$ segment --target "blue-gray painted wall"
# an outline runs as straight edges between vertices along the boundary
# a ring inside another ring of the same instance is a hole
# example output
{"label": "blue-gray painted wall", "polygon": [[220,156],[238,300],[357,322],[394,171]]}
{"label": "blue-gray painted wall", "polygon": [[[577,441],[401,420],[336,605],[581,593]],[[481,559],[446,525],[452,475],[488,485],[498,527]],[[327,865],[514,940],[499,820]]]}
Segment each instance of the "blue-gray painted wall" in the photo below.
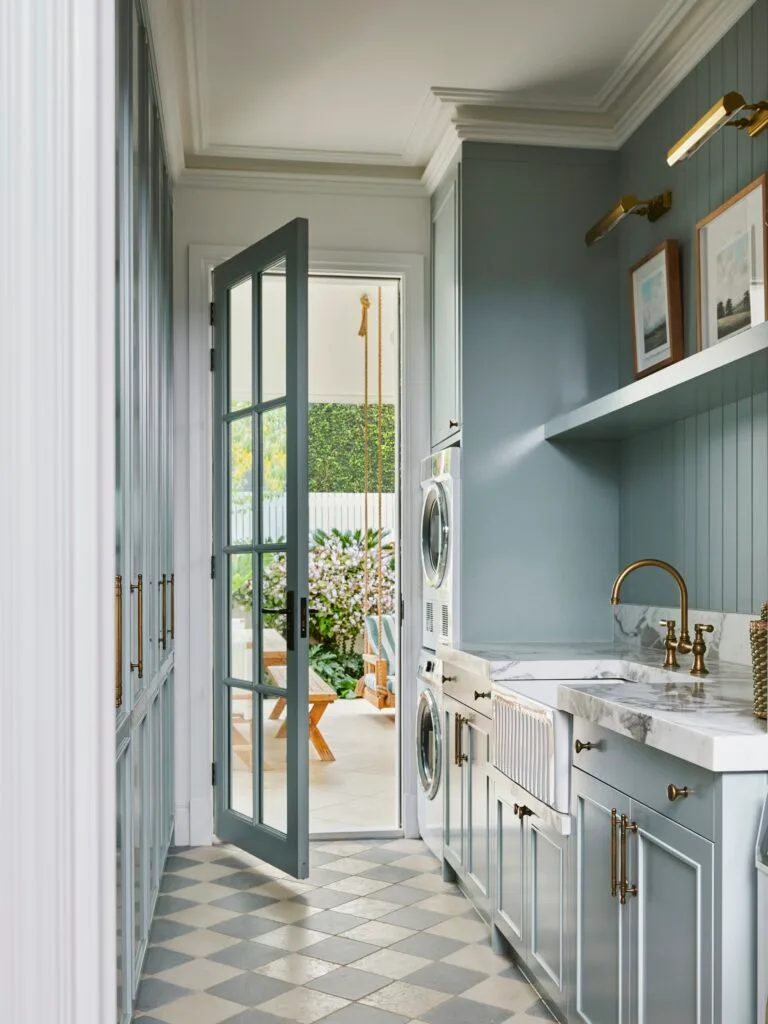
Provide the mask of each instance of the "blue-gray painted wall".
{"label": "blue-gray painted wall", "polygon": [[461,156],[462,308],[462,634],[464,642],[607,639],[611,634],[610,589],[618,559],[618,478],[615,446],[556,447],[543,440],[543,424],[561,409],[585,402],[617,387],[619,365],[615,342],[618,329],[618,292],[614,284],[619,247],[616,233],[591,251],[583,243],[584,228],[600,216],[616,188],[619,154],[549,148],[464,144]]}
{"label": "blue-gray painted wall", "polygon": [[[752,381],[752,396],[737,402],[725,395],[722,407],[668,427],[631,438],[621,445],[620,551],[622,564],[640,556],[664,556],[681,570],[689,585],[694,607],[750,613],[768,597],[768,380],[764,377]],[[664,158],[669,147],[723,94],[734,89],[753,101],[768,99],[768,0],[759,0],[627,142],[619,155],[620,191],[649,196],[669,187],[673,190],[673,210],[655,225],[634,217],[616,229],[620,270],[620,383],[632,380],[628,268],[666,237],[677,239],[681,245],[686,354],[696,351],[696,291],[695,224],[768,168],[768,132],[753,141],[737,129],[725,128],[695,156],[670,170]],[[636,574],[625,587],[624,600],[668,605],[676,600],[675,588],[653,570]]]}

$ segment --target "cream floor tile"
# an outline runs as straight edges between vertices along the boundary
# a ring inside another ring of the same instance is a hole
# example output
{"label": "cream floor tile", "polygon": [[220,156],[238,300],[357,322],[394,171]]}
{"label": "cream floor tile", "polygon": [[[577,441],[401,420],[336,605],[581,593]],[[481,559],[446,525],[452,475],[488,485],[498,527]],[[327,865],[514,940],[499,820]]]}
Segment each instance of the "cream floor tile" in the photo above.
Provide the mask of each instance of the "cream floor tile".
{"label": "cream floor tile", "polygon": [[445,957],[443,962],[471,970],[479,971],[488,975],[495,975],[500,973],[509,966],[509,961],[506,957],[496,954],[488,945],[476,944],[464,947]]}
{"label": "cream floor tile", "polygon": [[296,925],[288,925],[286,926],[256,937],[252,940],[264,945],[293,952],[306,948],[314,943],[328,938],[327,934],[300,927]]}
{"label": "cream floor tile", "polygon": [[382,947],[387,947],[416,934],[414,930],[400,926],[382,923],[376,920],[370,920],[344,933],[343,937],[365,942]]}
{"label": "cream floor tile", "polygon": [[487,926],[480,921],[469,918],[451,918],[425,929],[426,933],[469,943],[480,943],[487,938],[488,930]]}
{"label": "cream floor tile", "polygon": [[201,904],[168,916],[170,920],[196,928],[210,928],[237,915],[233,912],[214,907],[207,904]]}
{"label": "cream floor tile", "polygon": [[282,901],[259,909],[253,912],[252,916],[263,918],[289,924],[311,917],[320,912],[322,908],[309,906],[305,904],[286,901]]}
{"label": "cream floor tile", "polygon": [[463,993],[463,997],[476,1002],[494,1006],[510,1011],[519,1011],[526,1010],[538,1000],[536,994],[529,985],[524,982],[513,979],[494,976],[488,978]]}
{"label": "cream floor tile", "polygon": [[194,957],[205,957],[222,950],[240,941],[239,939],[227,935],[200,929],[159,944],[164,947]]}
{"label": "cream floor tile", "polygon": [[370,861],[347,857],[335,861],[325,865],[326,868],[346,877],[359,874],[370,869],[372,865]]}
{"label": "cream floor tile", "polygon": [[[395,852],[401,852],[404,857],[408,855],[425,855],[427,848],[421,839],[407,839],[403,838],[392,842],[388,844],[388,848]],[[432,862],[434,865],[434,858]]]}
{"label": "cream floor tile", "polygon": [[392,866],[399,867],[417,872],[428,872],[436,870],[439,862],[430,854],[410,854],[392,862]]}
{"label": "cream floor tile", "polygon": [[224,886],[211,882],[204,882],[189,887],[181,891],[183,894],[183,898],[198,903],[209,903],[226,897],[232,895],[232,890]]}
{"label": "cream floor tile", "polygon": [[228,851],[229,848],[223,844],[217,844],[213,846],[199,847],[194,847],[181,851],[183,856],[187,859],[190,859],[201,862],[218,860],[221,857],[223,852]]}
{"label": "cream floor tile", "polygon": [[452,997],[448,994],[401,981],[397,981],[390,985],[378,990],[362,1000],[362,1003],[387,1011],[407,1015],[414,1013],[425,1014]]}
{"label": "cream floor tile", "polygon": [[400,980],[420,969],[429,965],[433,962],[421,957],[394,951],[390,949],[382,949],[359,960],[353,964],[356,969],[366,971],[396,980]]}
{"label": "cream floor tile", "polygon": [[448,916],[456,916],[466,914],[470,908],[466,899],[462,895],[441,894],[437,894],[413,905],[416,908],[430,911]]}
{"label": "cream floor tile", "polygon": [[263,1013],[269,1013],[286,1019],[297,1024],[311,1024],[348,1005],[349,1001],[338,997],[304,988],[295,988],[262,1004],[259,1008]]}
{"label": "cream floor tile", "polygon": [[152,1011],[152,1016],[168,1024],[218,1024],[232,1017],[242,1010],[242,1006],[227,1000],[212,996],[206,993],[195,993]]}
{"label": "cream floor tile", "polygon": [[301,986],[314,979],[337,969],[339,965],[298,953],[294,953],[258,968],[257,972],[288,983]]}
{"label": "cream floor tile", "polygon": [[[376,892],[387,887],[390,883],[380,880],[356,876],[352,876],[348,878],[342,878],[327,885],[326,888],[337,891],[360,896],[366,896]],[[371,863],[371,867],[376,866]]]}
{"label": "cream floor tile", "polygon": [[398,908],[390,902],[370,897],[362,897],[346,903],[335,909],[341,912],[369,920],[373,920],[385,916]]}
{"label": "cream floor tile", "polygon": [[354,857],[358,854],[372,849],[374,844],[363,842],[359,843],[352,841],[339,841],[337,842],[322,843],[313,848],[321,852],[336,854],[343,859]]}
{"label": "cream floor tile", "polygon": [[267,896],[273,899],[280,900],[290,900],[297,896],[312,890],[315,887],[311,884],[287,878],[280,878],[256,887],[252,890],[255,894]]}
{"label": "cream floor tile", "polygon": [[159,973],[154,977],[167,982],[198,991],[204,991],[241,973],[239,969],[230,967],[206,958],[198,958]]}
{"label": "cream floor tile", "polygon": [[204,861],[197,864],[193,867],[187,868],[177,873],[179,877],[191,878],[199,882],[206,882],[213,881],[225,875],[231,873],[231,868],[210,862]]}
{"label": "cream floor tile", "polygon": [[427,874],[417,875],[407,879],[406,884],[410,887],[420,889],[426,892],[433,893],[440,893],[457,894],[457,889],[454,883],[443,881],[439,873],[431,873]]}

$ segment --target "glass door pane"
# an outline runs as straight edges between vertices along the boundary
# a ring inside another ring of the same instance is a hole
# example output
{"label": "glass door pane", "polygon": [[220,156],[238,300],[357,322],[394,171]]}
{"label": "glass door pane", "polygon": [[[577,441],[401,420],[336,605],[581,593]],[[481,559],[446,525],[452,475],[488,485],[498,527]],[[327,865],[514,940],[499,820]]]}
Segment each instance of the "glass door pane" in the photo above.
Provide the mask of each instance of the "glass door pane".
{"label": "glass door pane", "polygon": [[296,876],[304,877],[308,870],[308,692],[307,589],[308,515],[307,476],[307,222],[298,219],[218,267],[214,273],[215,340],[215,524],[216,549],[215,608],[216,656],[215,662],[216,827],[217,835]]}

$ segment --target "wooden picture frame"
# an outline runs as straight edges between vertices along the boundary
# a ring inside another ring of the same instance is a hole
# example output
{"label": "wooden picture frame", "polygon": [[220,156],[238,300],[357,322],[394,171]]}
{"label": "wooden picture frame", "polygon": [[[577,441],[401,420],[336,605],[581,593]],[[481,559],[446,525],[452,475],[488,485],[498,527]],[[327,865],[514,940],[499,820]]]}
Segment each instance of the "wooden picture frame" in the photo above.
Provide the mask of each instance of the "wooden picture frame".
{"label": "wooden picture frame", "polygon": [[711,347],[768,319],[768,182],[768,175],[762,174],[696,224],[697,275],[697,344],[699,350]]}
{"label": "wooden picture frame", "polygon": [[630,302],[635,380],[643,377],[683,358],[683,320],[679,246],[675,240],[666,240],[646,255],[630,269]]}

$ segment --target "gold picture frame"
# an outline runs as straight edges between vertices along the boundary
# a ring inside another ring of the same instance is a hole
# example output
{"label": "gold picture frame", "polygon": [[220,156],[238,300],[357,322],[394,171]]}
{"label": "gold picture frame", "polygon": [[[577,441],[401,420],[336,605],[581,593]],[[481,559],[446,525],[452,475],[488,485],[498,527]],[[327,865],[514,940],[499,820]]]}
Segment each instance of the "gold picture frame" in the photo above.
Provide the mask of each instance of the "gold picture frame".
{"label": "gold picture frame", "polygon": [[630,269],[630,302],[635,380],[643,377],[683,358],[683,320],[679,246],[675,240],[666,240],[656,247]]}

